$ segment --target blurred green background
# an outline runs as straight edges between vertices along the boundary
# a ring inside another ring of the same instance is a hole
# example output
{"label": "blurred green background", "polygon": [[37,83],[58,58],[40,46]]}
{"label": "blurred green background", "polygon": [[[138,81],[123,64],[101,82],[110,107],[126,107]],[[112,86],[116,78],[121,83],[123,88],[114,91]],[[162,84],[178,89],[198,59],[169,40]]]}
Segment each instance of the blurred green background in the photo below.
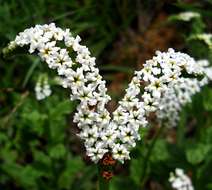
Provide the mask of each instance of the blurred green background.
{"label": "blurred green background", "polygon": [[[114,110],[117,101],[122,97],[124,90],[130,79],[134,70],[141,68],[144,61],[152,57],[156,50],[166,50],[171,47],[188,53],[197,59],[208,59],[212,62],[212,39],[207,43],[196,36],[211,32],[212,26],[212,0],[178,0],[66,0],[0,0],[0,50],[21,31],[36,24],[42,24],[54,22],[61,28],[70,28],[73,33],[81,36],[84,44],[88,46],[93,55],[97,57],[97,63],[101,73],[107,81],[109,92],[113,99],[109,105],[109,110]],[[59,190],[90,190],[97,189],[97,174],[96,165],[91,163],[85,154],[82,142],[76,135],[78,131],[76,127],[72,122],[72,115],[76,107],[76,102],[69,101],[69,92],[55,83],[55,73],[51,71],[35,55],[18,55],[6,60],[0,57],[0,190],[46,190],[50,189]],[[115,175],[111,181],[110,190],[156,190],[171,189],[168,179],[169,173],[177,167],[183,168],[192,180],[196,190],[212,190],[212,86],[210,83],[202,92],[194,96],[192,104],[186,105],[181,114],[181,119],[177,128],[166,128],[151,148],[152,142],[157,132],[157,125],[141,130],[142,139],[131,154],[132,159],[123,165],[117,164],[114,170]],[[37,79],[43,73],[48,76],[53,92],[51,96],[41,101],[36,100],[34,90]],[[175,15],[187,11],[198,12],[202,17],[185,22]]]}

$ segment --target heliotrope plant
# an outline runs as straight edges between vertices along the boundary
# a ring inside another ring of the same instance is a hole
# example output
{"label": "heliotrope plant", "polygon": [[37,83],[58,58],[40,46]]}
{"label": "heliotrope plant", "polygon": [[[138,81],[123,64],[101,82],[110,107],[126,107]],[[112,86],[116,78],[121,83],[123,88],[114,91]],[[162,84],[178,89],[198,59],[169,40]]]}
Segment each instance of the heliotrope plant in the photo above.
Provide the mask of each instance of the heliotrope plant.
{"label": "heliotrope plant", "polygon": [[[211,77],[212,70],[207,61],[196,61],[188,55],[171,49],[166,52],[157,51],[155,56],[143,64],[143,68],[139,71],[135,71],[134,75],[126,90],[126,94],[120,102],[118,107],[111,115],[106,108],[106,105],[111,98],[107,93],[106,82],[99,73],[99,69],[96,67],[95,58],[91,56],[90,52],[87,47],[80,44],[81,40],[79,36],[74,37],[69,29],[63,30],[52,23],[50,24],[40,25],[27,29],[22,32],[3,50],[3,54],[6,56],[19,47],[29,46],[29,53],[35,53],[39,55],[44,62],[46,62],[50,69],[55,69],[62,80],[61,81],[63,87],[70,89],[70,99],[79,101],[76,112],[74,116],[74,122],[76,122],[80,130],[79,136],[84,142],[87,154],[93,162],[105,165],[113,165],[116,159],[122,163],[126,160],[130,158],[130,150],[136,146],[136,141],[140,140],[139,127],[145,127],[149,123],[148,118],[150,113],[155,113],[159,121],[166,121],[171,125],[176,125],[180,109],[186,102],[190,101],[191,96],[200,90],[203,85],[207,84]],[[103,171],[104,178],[110,178],[112,174],[108,171]]]}

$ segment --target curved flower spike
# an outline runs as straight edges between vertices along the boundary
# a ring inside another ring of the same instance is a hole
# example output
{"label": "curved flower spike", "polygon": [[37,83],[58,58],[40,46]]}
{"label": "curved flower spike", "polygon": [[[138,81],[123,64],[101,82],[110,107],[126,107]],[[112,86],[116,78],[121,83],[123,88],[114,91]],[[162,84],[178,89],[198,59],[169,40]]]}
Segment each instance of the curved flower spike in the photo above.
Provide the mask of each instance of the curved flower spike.
{"label": "curved flower spike", "polygon": [[[62,78],[62,87],[71,89],[71,100],[80,100],[77,110],[74,116],[74,120],[80,129],[79,137],[84,140],[87,154],[93,162],[98,162],[107,153],[111,154],[113,158],[122,162],[130,158],[129,154],[132,147],[136,146],[136,140],[140,140],[139,127],[145,127],[148,123],[147,119],[150,112],[156,112],[158,118],[164,119],[167,115],[162,113],[166,112],[167,106],[162,104],[168,97],[170,93],[174,93],[177,85],[186,83],[189,78],[184,78],[184,74],[194,77],[198,75],[202,74],[211,79],[211,68],[198,63],[192,58],[186,54],[174,51],[173,49],[169,49],[168,52],[156,52],[156,55],[151,60],[147,60],[140,71],[136,71],[127,89],[124,98],[119,102],[119,106],[114,112],[111,117],[105,106],[111,98],[107,93],[106,82],[103,80],[95,63],[95,58],[91,57],[88,48],[80,44],[81,38],[78,36],[74,38],[68,29],[64,30],[55,26],[56,24],[52,23],[48,25],[39,25],[25,30],[18,35],[15,40],[11,42],[5,52],[7,53],[13,50],[18,46],[29,46],[29,52],[38,54],[42,60],[46,62],[49,68],[57,70],[58,75]],[[60,42],[65,42],[63,47],[59,46]],[[207,84],[207,78],[200,83]]]}

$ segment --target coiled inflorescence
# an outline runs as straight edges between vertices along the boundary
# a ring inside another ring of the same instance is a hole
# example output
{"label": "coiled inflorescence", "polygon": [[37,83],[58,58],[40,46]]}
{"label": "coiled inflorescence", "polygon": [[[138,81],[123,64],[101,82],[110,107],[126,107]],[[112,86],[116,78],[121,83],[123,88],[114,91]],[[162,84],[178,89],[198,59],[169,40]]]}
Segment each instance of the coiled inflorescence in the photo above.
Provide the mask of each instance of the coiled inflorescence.
{"label": "coiled inflorescence", "polygon": [[197,67],[200,67],[203,71],[203,77],[200,81],[196,78],[187,78],[182,76],[177,80],[176,81],[172,88],[168,88],[164,93],[159,102],[160,106],[161,104],[161,109],[157,110],[156,113],[158,119],[162,120],[166,120],[166,124],[169,126],[176,126],[178,121],[180,120],[179,114],[184,105],[190,102],[191,102],[191,97],[195,94],[199,92],[204,85],[208,84],[208,82],[212,80],[212,67],[209,67],[209,62],[206,60],[201,60],[196,62],[196,65],[200,65]]}
{"label": "coiled inflorescence", "polygon": [[[164,98],[182,82],[182,78],[184,73],[188,75],[196,76],[201,74],[205,74],[205,67],[200,64],[196,64],[195,60],[186,54],[174,51],[173,49],[169,49],[168,52],[156,52],[156,56],[146,62],[140,71],[136,71],[127,89],[124,98],[120,101],[117,109],[110,115],[105,106],[111,98],[107,93],[106,83],[101,76],[95,62],[95,58],[90,56],[90,52],[86,46],[80,45],[81,40],[79,36],[73,37],[69,29],[63,30],[57,27],[53,23],[48,25],[36,25],[35,27],[27,29],[19,34],[14,41],[11,42],[8,48],[12,50],[18,46],[30,46],[29,53],[38,53],[42,60],[46,62],[49,68],[57,70],[58,75],[62,78],[62,87],[71,89],[71,100],[79,100],[79,104],[73,120],[77,123],[80,130],[79,136],[83,139],[86,149],[87,155],[95,162],[101,159],[108,152],[112,154],[113,158],[122,162],[130,157],[129,155],[130,149],[136,145],[136,140],[140,140],[139,127],[143,127],[147,126],[149,113],[156,112],[159,118],[163,118],[167,116],[164,112],[166,112],[166,106],[163,106]],[[64,42],[63,46],[60,42]]]}

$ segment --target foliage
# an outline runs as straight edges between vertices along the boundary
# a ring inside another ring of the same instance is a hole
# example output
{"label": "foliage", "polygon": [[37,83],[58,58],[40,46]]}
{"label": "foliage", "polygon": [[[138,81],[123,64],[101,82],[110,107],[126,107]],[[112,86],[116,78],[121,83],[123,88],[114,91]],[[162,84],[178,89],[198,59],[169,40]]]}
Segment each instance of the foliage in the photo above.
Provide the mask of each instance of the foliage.
{"label": "foliage", "polygon": [[[0,58],[1,83],[0,88],[0,189],[46,189],[96,189],[97,174],[96,167],[89,162],[85,156],[82,146],[76,135],[77,131],[72,121],[71,115],[75,110],[77,102],[70,102],[68,92],[64,90],[55,83],[55,73],[47,69],[37,57],[24,55],[19,55],[7,60]],[[123,165],[118,164],[115,169],[115,175],[111,181],[110,190],[129,189],[171,189],[168,181],[169,173],[178,167],[184,169],[191,178],[196,190],[212,190],[212,146],[212,92],[211,84],[194,97],[192,103],[186,106],[181,114],[181,119],[177,128],[164,128],[156,138],[158,129],[156,125],[141,131],[142,140],[133,151],[131,155],[132,159]],[[124,72],[131,74],[132,67],[125,67],[125,65],[109,65],[107,57],[114,55],[111,49],[116,41],[120,39],[123,31],[132,30],[142,36],[136,23],[142,16],[138,10],[143,9],[150,15],[154,1],[137,1],[133,4],[131,0],[118,1],[107,0],[103,1],[87,0],[76,1],[38,0],[34,1],[20,0],[0,0],[0,51],[8,41],[13,39],[18,32],[37,23],[55,22],[62,27],[68,27],[76,34],[82,35],[85,42],[91,49],[93,54],[98,57],[97,61],[101,64],[100,68],[103,76],[107,77],[109,72],[115,73]],[[181,46],[182,50],[188,52],[197,59],[207,58],[212,62],[212,51],[207,43],[194,36],[211,32],[212,1],[188,3],[179,0],[174,4],[166,4],[159,10],[173,16],[181,12],[190,11],[198,12],[201,16],[188,22],[172,19],[171,22],[164,21],[164,23],[178,28],[178,38],[182,37],[183,41]],[[53,95],[42,101],[36,101],[34,93],[34,88],[37,78],[42,73],[48,74],[53,91]],[[140,8],[139,2],[144,2]],[[129,61],[128,66],[134,65]],[[110,84],[115,79],[111,78]],[[167,11],[167,7],[172,11]]]}

